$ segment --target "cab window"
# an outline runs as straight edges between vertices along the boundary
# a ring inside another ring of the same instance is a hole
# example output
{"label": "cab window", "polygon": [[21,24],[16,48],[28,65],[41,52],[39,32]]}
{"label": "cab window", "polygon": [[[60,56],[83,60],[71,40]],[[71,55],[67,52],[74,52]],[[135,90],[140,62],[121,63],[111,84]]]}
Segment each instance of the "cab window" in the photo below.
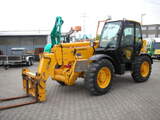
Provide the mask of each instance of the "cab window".
{"label": "cab window", "polygon": [[140,25],[136,24],[135,31],[135,41],[136,45],[140,43],[141,43],[142,39],[141,29]]}
{"label": "cab window", "polygon": [[124,31],[122,35],[121,46],[125,46],[123,47],[128,46],[133,46],[134,42],[134,24],[132,23],[127,23],[125,26]]}

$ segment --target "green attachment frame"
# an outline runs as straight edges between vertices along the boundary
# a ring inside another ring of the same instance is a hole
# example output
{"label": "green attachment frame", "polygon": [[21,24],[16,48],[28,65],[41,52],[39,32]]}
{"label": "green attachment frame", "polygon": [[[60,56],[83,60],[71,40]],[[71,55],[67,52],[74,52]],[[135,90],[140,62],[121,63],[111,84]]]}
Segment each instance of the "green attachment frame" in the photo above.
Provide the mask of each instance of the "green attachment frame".
{"label": "green attachment frame", "polygon": [[61,29],[63,22],[62,17],[58,16],[56,18],[55,24],[52,30],[50,35],[51,37],[51,43],[47,44],[44,49],[44,52],[49,52],[50,53],[51,52],[51,48],[55,45],[60,44],[61,34]]}
{"label": "green attachment frame", "polygon": [[50,35],[51,35],[51,40],[52,46],[56,44],[60,44],[61,33],[61,29],[63,22],[62,17],[58,16],[56,18],[55,24]]}

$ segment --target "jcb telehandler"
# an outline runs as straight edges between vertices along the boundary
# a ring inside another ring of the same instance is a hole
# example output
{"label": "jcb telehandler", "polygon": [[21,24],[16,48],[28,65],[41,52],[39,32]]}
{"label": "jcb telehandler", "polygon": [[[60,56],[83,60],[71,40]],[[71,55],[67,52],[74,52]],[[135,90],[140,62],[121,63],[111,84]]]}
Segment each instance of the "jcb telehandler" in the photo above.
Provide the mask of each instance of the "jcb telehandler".
{"label": "jcb telehandler", "polygon": [[[85,81],[85,85],[89,91],[93,95],[102,95],[106,93],[111,87],[113,79],[115,74],[123,74],[127,71],[131,71],[131,75],[135,82],[143,82],[148,80],[151,73],[151,66],[153,62],[150,56],[145,53],[141,52],[143,44],[141,27],[140,23],[133,21],[123,19],[125,20],[111,21],[106,21],[102,30],[100,40],[92,42],[68,43],[56,44],[56,41],[53,47],[52,43],[49,48],[45,51],[41,57],[37,72],[35,73],[30,72],[30,70],[26,68],[22,70],[23,83],[23,87],[27,95],[27,96],[31,96],[35,97],[35,101],[30,102],[16,105],[16,106],[20,106],[25,104],[29,104],[38,102],[42,102],[46,100],[46,82],[49,77],[56,81],[62,85],[74,85],[78,77],[83,77]],[[0,109],[10,108],[11,107],[15,107],[15,105],[11,105],[13,106],[1,107]],[[60,22],[61,26],[63,22]],[[1,100],[6,100],[5,98]]]}

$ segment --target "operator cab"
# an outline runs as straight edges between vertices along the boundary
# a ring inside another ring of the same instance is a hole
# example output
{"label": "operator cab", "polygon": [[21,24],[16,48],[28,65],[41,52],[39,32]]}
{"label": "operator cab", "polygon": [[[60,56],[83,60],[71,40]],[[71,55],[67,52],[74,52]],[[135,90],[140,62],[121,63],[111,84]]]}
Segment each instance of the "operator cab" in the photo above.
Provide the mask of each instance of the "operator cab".
{"label": "operator cab", "polygon": [[[98,47],[95,51],[96,54],[104,54],[114,59],[117,65],[121,64],[123,66],[130,63],[134,60],[135,56],[139,55],[142,47],[142,33],[140,23],[134,21],[126,20],[121,20],[117,21],[112,21],[106,22],[102,30],[100,39],[99,44],[99,49]],[[121,65],[120,68],[122,68]]]}

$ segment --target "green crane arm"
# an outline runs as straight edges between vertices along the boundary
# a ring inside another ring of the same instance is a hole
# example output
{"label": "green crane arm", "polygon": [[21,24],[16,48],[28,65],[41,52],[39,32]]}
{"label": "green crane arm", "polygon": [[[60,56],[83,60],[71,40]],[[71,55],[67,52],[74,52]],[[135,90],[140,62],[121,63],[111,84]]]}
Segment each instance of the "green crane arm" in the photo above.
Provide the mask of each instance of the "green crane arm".
{"label": "green crane arm", "polygon": [[62,17],[58,16],[57,15],[54,27],[51,33],[51,42],[53,46],[56,44],[60,44],[61,33],[61,29],[63,22]]}
{"label": "green crane arm", "polygon": [[62,17],[58,16],[56,18],[55,24],[52,30],[50,35],[51,37],[51,43],[48,43],[44,48],[44,52],[49,52],[50,53],[51,52],[51,48],[56,44],[60,44],[61,34],[61,29],[63,22]]}

